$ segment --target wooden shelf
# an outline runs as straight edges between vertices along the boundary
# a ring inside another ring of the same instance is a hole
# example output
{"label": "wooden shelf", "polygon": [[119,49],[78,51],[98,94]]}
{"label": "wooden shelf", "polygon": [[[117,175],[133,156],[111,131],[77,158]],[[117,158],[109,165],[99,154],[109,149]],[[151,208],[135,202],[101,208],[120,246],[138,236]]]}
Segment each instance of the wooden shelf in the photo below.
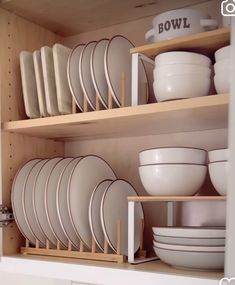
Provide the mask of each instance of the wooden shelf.
{"label": "wooden shelf", "polygon": [[141,202],[178,202],[197,201],[226,201],[226,196],[136,196],[138,197],[134,196],[132,197],[128,197],[128,201]]}
{"label": "wooden shelf", "polygon": [[229,44],[230,40],[230,29],[226,28],[205,32],[183,37],[157,43],[150,44],[134,48],[131,49],[131,53],[141,53],[147,56],[152,58],[159,54],[164,52],[177,50],[177,51],[181,50],[188,51],[193,51],[208,55],[213,55],[214,51],[220,48]]}
{"label": "wooden shelf", "polygon": [[57,116],[53,117],[6,122],[2,124],[4,132],[18,133],[38,137],[55,139],[64,141],[73,138],[87,139],[92,138],[122,137],[158,134],[183,132],[216,129],[227,128],[228,114],[228,108],[229,96],[226,94],[214,95],[173,101],[143,105],[139,106],[91,112]]}

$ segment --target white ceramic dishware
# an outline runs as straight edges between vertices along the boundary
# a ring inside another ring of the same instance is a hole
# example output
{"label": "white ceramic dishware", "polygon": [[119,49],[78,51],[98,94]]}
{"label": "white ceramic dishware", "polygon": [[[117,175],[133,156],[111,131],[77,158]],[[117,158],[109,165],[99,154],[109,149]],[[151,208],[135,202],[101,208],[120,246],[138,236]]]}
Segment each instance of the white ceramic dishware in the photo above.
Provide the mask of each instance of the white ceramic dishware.
{"label": "white ceramic dishware", "polygon": [[69,215],[69,211],[68,207],[69,207],[67,199],[68,189],[69,180],[74,168],[79,161],[82,157],[77,157],[79,158],[74,158],[64,169],[61,174],[58,180],[57,187],[56,195],[57,211],[60,222],[65,234],[74,247],[78,249],[80,244],[80,241],[78,235],[77,235],[72,223]]}
{"label": "white ceramic dishware", "polygon": [[104,193],[107,188],[113,181],[113,180],[108,179],[101,182],[97,185],[92,193],[89,205],[89,222],[92,235],[97,245],[102,252],[104,249],[104,233],[102,227],[100,216],[100,210],[102,198]]}
{"label": "white ceramic dishware", "polygon": [[53,53],[53,57],[55,74],[56,90],[58,106],[58,111],[59,109],[60,114],[68,114],[72,113],[72,95],[71,95],[68,83],[67,74],[67,63],[71,49],[60,44],[56,43],[57,44],[54,44],[52,49]]}
{"label": "white ceramic dishware", "polygon": [[145,34],[145,39],[148,41],[152,41],[157,42],[165,40],[169,40],[175,38],[180,37],[215,29],[219,26],[216,20],[210,19],[210,16],[202,11],[195,9],[185,8],[183,9],[178,9],[165,12],[155,16],[152,22],[153,28]]}
{"label": "white ceramic dishware", "polygon": [[214,83],[217,94],[220,94],[229,93],[230,87],[230,77],[227,72],[218,72],[214,77]]}
{"label": "white ceramic dishware", "polygon": [[55,116],[60,114],[58,107],[57,96],[56,91],[55,74],[53,57],[52,48],[46,46],[41,48],[41,53],[42,67],[45,92],[46,105],[48,114],[52,116]]}
{"label": "white ceramic dishware", "polygon": [[224,73],[222,72],[229,74],[227,73],[231,72],[231,66],[232,68],[231,63],[229,56],[228,58],[223,59],[215,63],[214,66],[215,74],[222,73]]}
{"label": "white ceramic dishware", "polygon": [[45,199],[46,184],[52,170],[55,166],[62,158],[58,157],[58,158],[49,159],[43,166],[40,170],[36,178],[33,191],[33,201],[36,219],[41,229],[44,233],[49,241],[50,241],[52,245],[56,246],[57,244],[57,239],[49,224],[48,219],[46,214]]}
{"label": "white ceramic dishware", "polygon": [[95,46],[96,42],[92,41],[93,42],[90,42],[86,45],[82,49],[79,61],[79,76],[83,92],[91,108],[94,110],[96,109],[96,93],[92,80],[90,65],[91,56]]}
{"label": "white ceramic dishware", "polygon": [[46,107],[45,91],[43,77],[42,69],[41,52],[38,50],[37,50],[33,52],[33,58],[35,74],[36,82],[37,92],[39,107],[40,114],[42,117],[46,117],[50,115],[48,113]]}
{"label": "white ceramic dishware", "polygon": [[33,57],[32,53],[26,51],[22,51],[20,54],[20,64],[21,78],[22,84],[23,96],[25,111],[26,115],[30,118],[36,118],[40,117],[39,106],[38,100],[36,83],[35,74],[34,68]]}
{"label": "white ceramic dishware", "polygon": [[25,214],[23,210],[23,192],[25,185],[26,180],[31,170],[40,160],[41,159],[34,159],[30,161],[29,161],[19,170],[14,179],[12,187],[11,198],[13,213],[18,227],[25,238],[28,239],[31,244],[35,245],[36,239],[36,237],[30,228],[25,218]]}
{"label": "white ceramic dishware", "polygon": [[227,193],[227,186],[228,168],[228,161],[218,161],[220,162],[215,162],[211,163],[208,165],[210,178],[213,185],[216,190],[220,195],[225,196]]}
{"label": "white ceramic dishware", "polygon": [[231,48],[229,44],[228,46],[223,47],[219,49],[215,52],[215,58],[216,62],[218,62],[229,57],[230,57]]}
{"label": "white ceramic dishware", "polygon": [[90,230],[88,212],[89,204],[92,193],[97,184],[105,179],[109,179],[113,180],[117,178],[116,177],[113,171],[106,161],[99,157],[94,155],[89,155],[82,158],[76,165],[73,170],[70,177],[68,189],[68,197],[67,197],[69,205],[69,214],[75,230],[78,235],[82,240],[87,248],[90,249],[92,242],[92,235]]}
{"label": "white ceramic dishware", "polygon": [[[106,79],[108,84],[109,89],[117,106],[121,107],[122,105],[127,106],[131,106],[131,79],[132,61],[132,57],[129,50],[135,46],[126,38],[118,35],[113,37],[109,42],[105,50],[104,63]],[[145,104],[148,100],[148,95],[146,91],[148,84],[148,82],[144,66],[142,61],[140,60],[139,66],[138,89],[138,105]],[[122,89],[124,89],[124,94],[122,94]],[[124,96],[124,103],[123,101]]]}
{"label": "white ceramic dishware", "polygon": [[27,221],[29,226],[36,237],[40,244],[45,246],[46,244],[46,236],[41,229],[36,218],[35,213],[33,201],[33,192],[34,186],[36,179],[37,176],[43,166],[48,160],[48,159],[38,161],[31,170],[26,180],[24,189],[23,194],[23,208],[25,215]]}
{"label": "white ceramic dishware", "polygon": [[212,150],[208,152],[209,163],[223,161],[227,161],[229,156],[229,150],[227,149],[218,149],[216,150]]}
{"label": "white ceramic dishware", "polygon": [[[194,74],[183,74],[185,75],[163,76],[153,83],[154,93],[157,100],[159,102],[171,100],[188,98],[199,97],[208,95],[210,87],[211,82],[210,78],[199,74],[198,75]],[[184,82],[184,84],[181,83]],[[191,87],[194,86],[194,88]]]}
{"label": "white ceramic dishware", "polygon": [[179,64],[190,64],[202,66],[209,67],[211,66],[211,62],[210,58],[204,55],[198,53],[181,51],[171,51],[173,52],[168,52],[162,53],[156,56],[155,59],[155,65],[158,66],[166,65]]}
{"label": "white ceramic dishware", "polygon": [[82,88],[79,76],[79,72],[78,68],[79,64],[80,56],[84,46],[85,45],[81,44],[76,46],[75,46],[70,53],[67,64],[67,76],[70,89],[72,95],[79,109],[82,111],[84,110],[84,97]]}
{"label": "white ceramic dishware", "polygon": [[[117,253],[117,224],[120,220],[121,228],[121,237],[120,252],[124,255],[128,256],[128,205],[127,196],[137,196],[136,192],[132,185],[127,182],[123,180],[117,180],[112,182],[106,189],[104,193],[102,198],[100,210],[100,214],[101,222],[104,234],[111,248]],[[136,233],[140,233],[141,225],[144,218],[143,210],[142,205],[138,203],[135,208],[135,229]],[[134,238],[134,249],[136,253],[140,245],[140,234],[136,234]]]}
{"label": "white ceramic dishware", "polygon": [[196,194],[199,190],[203,184],[206,177],[207,170],[207,166],[202,165],[188,164],[155,164],[151,165],[139,166],[139,173],[141,181],[147,193],[154,196],[190,196]]}
{"label": "white ceramic dishware", "polygon": [[108,86],[107,81],[105,76],[104,61],[104,57],[106,48],[110,40],[106,39],[102,39],[96,43],[92,52],[90,62],[90,66],[92,79],[95,90],[97,95],[105,108],[108,108]]}
{"label": "white ceramic dishware", "polygon": [[203,149],[184,147],[169,147],[165,148],[157,148],[144,150],[139,153],[139,158],[140,164],[141,166],[151,164],[173,163],[185,163],[202,164],[200,165],[206,164],[207,155],[207,151],[203,150]]}

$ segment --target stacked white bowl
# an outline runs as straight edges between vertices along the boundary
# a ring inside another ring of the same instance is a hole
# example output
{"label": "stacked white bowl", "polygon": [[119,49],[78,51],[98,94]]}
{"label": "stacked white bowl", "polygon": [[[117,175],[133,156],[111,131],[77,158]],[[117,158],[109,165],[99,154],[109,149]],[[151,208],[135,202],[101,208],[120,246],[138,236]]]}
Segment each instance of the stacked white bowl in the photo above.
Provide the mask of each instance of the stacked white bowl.
{"label": "stacked white bowl", "polygon": [[158,148],[146,150],[139,153],[139,162],[140,160],[139,172],[140,178],[143,185],[148,194],[155,196],[188,196],[196,194],[201,187],[205,179],[207,171],[206,161],[207,157],[207,152],[201,149],[184,147],[169,147],[167,148]]}
{"label": "stacked white bowl", "polygon": [[178,51],[174,52],[169,52],[163,53],[155,57],[155,68],[153,72],[154,76],[154,81],[153,85],[155,97],[158,102],[170,100],[204,96],[208,95],[211,83],[211,60],[207,57],[203,55],[195,53],[189,52]]}
{"label": "stacked white bowl", "polygon": [[208,165],[210,178],[213,185],[216,190],[220,195],[225,196],[227,192],[227,181],[228,161],[228,149],[219,149],[217,150],[209,151],[208,155],[209,161],[209,167]]}
{"label": "stacked white bowl", "polygon": [[154,238],[153,243],[153,248],[156,254],[162,261],[175,267],[181,267],[190,269],[213,270],[223,269],[224,265],[225,239],[225,229],[223,228],[188,227],[153,227],[153,234]]}
{"label": "stacked white bowl", "polygon": [[218,94],[224,93],[228,93],[229,91],[229,77],[231,68],[230,63],[230,46],[227,46],[220,49],[215,52],[215,58],[216,62],[214,65],[215,76],[214,77],[214,82],[215,88]]}

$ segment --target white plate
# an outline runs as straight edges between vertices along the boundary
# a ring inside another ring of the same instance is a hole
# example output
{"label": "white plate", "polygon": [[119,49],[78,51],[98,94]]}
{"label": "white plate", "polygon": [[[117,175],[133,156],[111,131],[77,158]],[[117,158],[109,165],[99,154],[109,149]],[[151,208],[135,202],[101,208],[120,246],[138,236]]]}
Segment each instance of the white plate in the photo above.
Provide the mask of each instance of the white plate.
{"label": "white plate", "polygon": [[58,181],[61,174],[65,168],[73,159],[74,158],[66,158],[59,161],[52,170],[48,179],[47,182],[45,193],[45,204],[46,212],[49,224],[52,230],[56,237],[61,243],[64,247],[68,247],[68,240],[62,227],[60,221],[57,211],[56,196]]}
{"label": "white plate", "polygon": [[38,100],[36,83],[34,67],[33,61],[33,57],[32,53],[26,51],[22,51],[20,54],[20,65],[21,75],[23,94],[24,104],[26,115],[30,118],[36,118],[40,117],[39,107]]}
{"label": "white plate", "polygon": [[91,55],[91,59],[90,63],[91,73],[93,84],[97,94],[101,102],[105,108],[108,108],[108,88],[107,81],[105,75],[104,62],[104,58],[105,50],[108,44],[109,40],[107,39],[102,39],[96,43]]}
{"label": "white plate", "polygon": [[[117,243],[117,223],[119,219],[121,222],[121,254],[128,255],[128,205],[127,196],[137,196],[136,192],[132,185],[127,182],[123,180],[116,180],[111,183],[106,189],[103,195],[101,203],[100,214],[103,231],[106,238],[111,248],[116,252],[117,248],[116,241]],[[144,218],[143,211],[141,204],[137,204],[135,210],[135,231],[134,249],[136,253],[140,245],[140,240],[141,232],[140,234],[142,219]]]}
{"label": "white plate", "polygon": [[79,77],[79,69],[78,69],[80,57],[82,51],[84,46],[85,45],[81,44],[77,46],[76,46],[70,53],[67,65],[67,76],[70,89],[70,90],[75,101],[79,109],[82,111],[84,110],[84,96]]}
{"label": "white plate", "polygon": [[92,235],[98,247],[103,251],[104,249],[104,235],[100,218],[100,211],[101,201],[104,193],[107,187],[111,184],[113,180],[104,180],[97,185],[92,193],[89,205],[89,222]]}
{"label": "white plate", "polygon": [[87,248],[91,248],[91,244],[92,236],[89,225],[88,210],[91,195],[96,185],[105,179],[117,179],[113,171],[107,163],[101,158],[92,154],[81,159],[76,165],[74,169],[70,178],[68,195],[69,211],[70,216],[75,229],[78,235],[83,241]]}
{"label": "white plate", "polygon": [[67,63],[71,49],[60,44],[56,43],[53,47],[53,58],[54,60],[55,78],[57,95],[58,107],[60,113],[63,114],[68,114],[72,113],[72,95],[71,95],[68,83],[67,74]]}
{"label": "white plate", "polygon": [[36,238],[32,231],[31,230],[25,218],[25,215],[23,209],[23,192],[25,185],[26,180],[30,172],[34,165],[40,161],[40,159],[35,159],[26,163],[18,172],[15,177],[13,182],[12,189],[11,198],[13,211],[16,223],[17,223],[18,227],[23,235],[27,239],[34,245],[35,245]]}
{"label": "white plate", "polygon": [[[132,57],[129,50],[135,46],[126,38],[122,36],[114,36],[109,42],[106,48],[105,52],[104,63],[106,79],[112,95],[117,105],[120,107],[122,102],[122,96],[121,92],[122,86],[122,77],[123,71],[125,74],[125,83],[126,81],[125,90],[125,106],[131,106],[131,79],[132,61]],[[138,104],[143,104],[147,103],[146,84],[148,83],[146,73],[142,62],[140,59],[139,66],[139,90],[138,94],[139,96]]]}
{"label": "white plate", "polygon": [[42,63],[43,77],[45,90],[45,94],[47,111],[51,116],[59,115],[58,104],[57,99],[56,88],[55,77],[54,64],[53,57],[52,48],[46,46],[41,48],[41,57]]}
{"label": "white plate", "polygon": [[41,229],[44,233],[49,241],[55,246],[57,245],[57,240],[55,235],[51,229],[51,228],[48,221],[46,213],[45,200],[45,194],[47,181],[49,177],[52,170],[55,166],[62,158],[55,158],[48,160],[41,169],[36,178],[36,179],[33,191],[33,200],[36,218]]}
{"label": "white plate", "polygon": [[36,178],[39,172],[43,166],[48,160],[48,159],[38,161],[31,170],[26,180],[23,195],[23,207],[26,219],[32,231],[41,244],[45,246],[46,242],[46,237],[42,230],[41,229],[36,218],[35,213],[33,202],[33,192],[34,184],[36,180]]}
{"label": "white plate", "polygon": [[92,52],[95,46],[96,42],[93,41],[84,46],[80,56],[79,65],[79,76],[83,92],[91,108],[94,110],[96,109],[96,93],[92,80],[90,66],[90,61]]}
{"label": "white plate", "polygon": [[78,235],[77,235],[70,218],[69,213],[67,198],[68,186],[69,180],[74,168],[79,161],[82,157],[78,157],[78,158],[73,159],[65,168],[61,174],[58,181],[57,188],[57,193],[56,197],[57,209],[58,216],[60,220],[61,225],[67,237],[71,242],[75,248],[79,249],[80,241]]}
{"label": "white plate", "polygon": [[38,50],[37,50],[33,52],[33,58],[35,74],[36,82],[37,92],[39,107],[40,114],[42,117],[46,117],[50,115],[48,113],[46,107],[45,91],[43,77],[42,69],[41,52]]}

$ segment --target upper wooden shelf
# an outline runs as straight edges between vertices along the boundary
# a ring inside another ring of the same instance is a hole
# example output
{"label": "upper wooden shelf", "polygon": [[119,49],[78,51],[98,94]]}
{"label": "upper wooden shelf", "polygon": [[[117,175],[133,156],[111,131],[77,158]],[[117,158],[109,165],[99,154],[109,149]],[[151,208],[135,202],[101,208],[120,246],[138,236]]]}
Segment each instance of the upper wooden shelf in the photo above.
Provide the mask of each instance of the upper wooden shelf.
{"label": "upper wooden shelf", "polygon": [[211,56],[212,56],[215,51],[220,48],[229,44],[230,42],[230,30],[227,28],[224,28],[211,31],[200,33],[174,39],[146,45],[134,48],[131,49],[131,53],[140,53],[144,54],[149,57],[153,58],[157,55],[164,52],[171,51],[178,51],[180,50],[197,52]]}
{"label": "upper wooden shelf", "polygon": [[22,120],[18,121],[5,122],[2,127],[5,132],[18,133],[32,136],[62,140],[67,140],[73,138],[78,138],[82,139],[134,136],[183,132],[225,128],[227,127],[228,117],[228,108],[229,96],[225,94],[216,95],[164,102],[131,107],[74,114],[43,118]]}
{"label": "upper wooden shelf", "polygon": [[226,200],[226,196],[134,196],[132,197],[128,197],[128,201],[139,202],[181,202],[200,201],[224,201]]}

